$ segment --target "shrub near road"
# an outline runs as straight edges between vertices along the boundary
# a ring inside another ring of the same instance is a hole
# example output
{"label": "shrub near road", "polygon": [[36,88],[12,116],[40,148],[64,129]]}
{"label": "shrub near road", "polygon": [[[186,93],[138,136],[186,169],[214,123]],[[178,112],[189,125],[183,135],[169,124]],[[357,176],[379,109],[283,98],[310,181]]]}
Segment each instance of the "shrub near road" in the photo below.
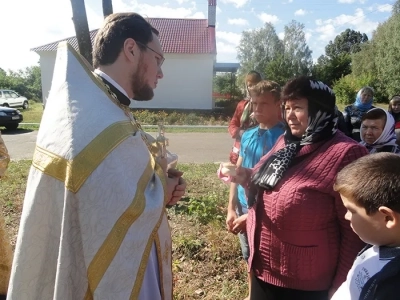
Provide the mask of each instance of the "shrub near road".
{"label": "shrub near road", "polygon": [[[246,289],[245,266],[242,261],[239,245],[236,237],[226,232],[225,225],[226,207],[228,199],[228,186],[223,184],[216,176],[217,164],[181,164],[177,166],[183,171],[188,183],[187,194],[178,206],[169,209],[169,216],[172,231],[173,243],[174,299],[241,299],[245,297]],[[11,163],[5,176],[0,182],[0,205],[4,214],[9,235],[14,247],[19,224],[28,173],[31,162],[26,160]]]}

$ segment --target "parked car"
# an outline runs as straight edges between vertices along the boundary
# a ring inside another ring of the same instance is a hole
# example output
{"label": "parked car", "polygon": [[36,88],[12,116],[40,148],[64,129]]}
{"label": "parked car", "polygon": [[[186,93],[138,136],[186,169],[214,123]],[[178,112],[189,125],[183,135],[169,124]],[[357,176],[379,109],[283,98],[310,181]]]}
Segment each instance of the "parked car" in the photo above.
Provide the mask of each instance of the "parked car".
{"label": "parked car", "polygon": [[6,127],[6,129],[10,130],[14,130],[18,128],[19,124],[19,123],[23,121],[23,117],[19,110],[11,108],[4,107],[0,107],[0,126],[2,126]]}
{"label": "parked car", "polygon": [[0,105],[4,107],[21,107],[25,109],[29,108],[29,103],[27,98],[20,95],[14,91],[10,90],[0,90]]}

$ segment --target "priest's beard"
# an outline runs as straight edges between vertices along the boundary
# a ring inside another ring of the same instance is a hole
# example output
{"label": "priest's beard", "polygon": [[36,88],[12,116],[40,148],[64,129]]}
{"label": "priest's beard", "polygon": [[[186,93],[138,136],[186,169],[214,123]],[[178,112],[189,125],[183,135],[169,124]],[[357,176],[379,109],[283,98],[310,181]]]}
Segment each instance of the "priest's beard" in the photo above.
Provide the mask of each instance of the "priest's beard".
{"label": "priest's beard", "polygon": [[137,70],[132,74],[131,75],[131,85],[134,96],[133,99],[139,101],[146,101],[151,100],[154,96],[154,92],[152,88],[145,82],[144,75],[146,74],[147,70],[147,65],[146,65],[141,61],[140,60]]}

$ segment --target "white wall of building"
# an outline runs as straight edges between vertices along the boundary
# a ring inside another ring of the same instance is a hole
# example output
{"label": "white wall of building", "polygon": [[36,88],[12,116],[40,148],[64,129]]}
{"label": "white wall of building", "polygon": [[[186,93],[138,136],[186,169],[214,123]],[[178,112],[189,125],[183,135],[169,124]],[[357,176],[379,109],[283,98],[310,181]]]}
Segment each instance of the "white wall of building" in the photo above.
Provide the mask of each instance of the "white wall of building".
{"label": "white wall of building", "polygon": [[47,51],[49,52],[39,52],[40,58],[41,75],[42,93],[42,98],[44,105],[45,103],[50,91],[52,80],[55,62],[56,56],[56,52],[51,52]]}
{"label": "white wall of building", "polygon": [[[164,77],[159,81],[156,89],[154,98],[150,101],[133,101],[131,108],[137,108],[172,109],[212,109],[214,105],[212,97],[213,70],[215,55],[209,54],[165,54],[166,59],[162,67]],[[52,52],[39,52],[40,59],[43,100],[44,104],[50,91],[56,56],[56,51]]]}
{"label": "white wall of building", "polygon": [[165,54],[166,59],[162,67],[164,77],[160,80],[156,89],[154,98],[150,101],[143,102],[139,101],[133,101],[132,108],[158,108],[181,109],[212,109],[214,105],[212,97],[213,70],[215,55],[207,54]]}

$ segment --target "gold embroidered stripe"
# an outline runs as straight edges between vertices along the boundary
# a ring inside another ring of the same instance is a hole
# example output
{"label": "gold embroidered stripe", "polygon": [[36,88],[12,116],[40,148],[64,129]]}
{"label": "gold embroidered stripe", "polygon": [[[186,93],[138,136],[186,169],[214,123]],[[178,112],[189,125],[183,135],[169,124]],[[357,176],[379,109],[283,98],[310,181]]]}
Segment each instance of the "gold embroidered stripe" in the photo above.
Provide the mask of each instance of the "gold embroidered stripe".
{"label": "gold embroidered stripe", "polygon": [[115,256],[124,239],[127,232],[131,226],[139,217],[144,212],[146,201],[144,195],[146,188],[154,173],[153,171],[154,167],[154,161],[152,158],[148,163],[144,172],[138,182],[136,192],[133,200],[130,205],[117,221],[103,243],[91,262],[88,268],[88,280],[89,284],[85,299],[93,299],[93,294]]}
{"label": "gold embroidered stripe", "polygon": [[[165,209],[164,206],[161,210],[161,215],[150,236],[143,255],[136,278],[133,288],[131,293],[130,300],[134,300],[138,299],[138,298],[143,281],[144,276],[148,261],[152,245],[155,239],[158,234],[158,230],[159,228],[165,213]],[[163,186],[164,192],[164,202],[166,202],[167,196],[166,181],[165,174],[160,165],[154,162],[154,158],[152,156],[151,159],[155,166],[155,170],[161,181]],[[159,266],[163,262],[159,260],[158,262]]]}
{"label": "gold embroidered stripe", "polygon": [[76,194],[87,179],[106,157],[113,150],[127,138],[139,129],[128,121],[123,121],[112,124],[104,130],[97,136],[72,160],[68,160],[37,146],[36,147],[32,163],[35,168],[52,177],[64,182],[67,189]]}
{"label": "gold embroidered stripe", "polygon": [[[147,244],[140,264],[138,273],[131,293],[130,300],[137,300],[142,286],[144,276],[148,261],[153,242],[154,242],[156,236],[160,225],[164,216],[165,212],[164,208],[162,208],[161,211],[161,215],[157,223],[150,236]],[[162,260],[157,263],[162,264]]]}
{"label": "gold embroidered stripe", "polygon": [[159,236],[157,233],[155,237],[155,242],[157,255],[158,263],[159,275],[160,281],[161,299],[165,299],[164,287],[164,283],[163,264],[162,265],[163,260],[161,252],[161,246]]}

